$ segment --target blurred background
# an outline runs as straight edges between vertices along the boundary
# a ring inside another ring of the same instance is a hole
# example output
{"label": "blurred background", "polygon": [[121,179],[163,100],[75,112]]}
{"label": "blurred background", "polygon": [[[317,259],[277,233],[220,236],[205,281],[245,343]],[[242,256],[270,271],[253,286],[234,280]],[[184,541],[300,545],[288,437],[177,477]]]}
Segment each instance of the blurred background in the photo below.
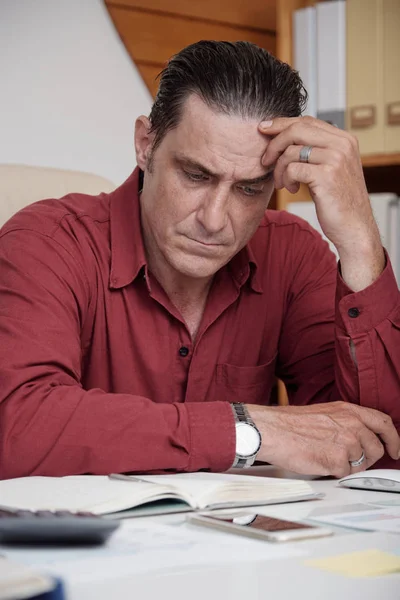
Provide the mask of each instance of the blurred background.
{"label": "blurred background", "polygon": [[[400,276],[400,205],[398,199],[400,190],[400,0],[196,0],[27,0],[0,0],[0,165],[23,165],[83,172],[105,178],[113,186],[121,184],[134,168],[133,129],[138,114],[148,114],[157,89],[156,77],[171,56],[185,46],[201,39],[246,40],[256,43],[299,70],[310,95],[306,113],[330,121],[358,136],[367,185],[384,241],[390,252],[395,269]],[[307,189],[302,188],[295,197],[283,189],[275,194],[271,207],[296,212],[319,228]]]}

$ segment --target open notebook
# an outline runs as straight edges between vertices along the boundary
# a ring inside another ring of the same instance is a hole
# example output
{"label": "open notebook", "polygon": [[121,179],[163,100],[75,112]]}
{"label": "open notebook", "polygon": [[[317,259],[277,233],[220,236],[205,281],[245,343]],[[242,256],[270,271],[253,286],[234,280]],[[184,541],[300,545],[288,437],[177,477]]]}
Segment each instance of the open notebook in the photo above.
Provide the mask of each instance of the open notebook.
{"label": "open notebook", "polygon": [[14,509],[88,511],[101,515],[112,515],[120,518],[136,515],[227,508],[273,504],[312,499],[319,497],[308,483],[304,481],[243,475],[208,473],[194,473],[150,476],[104,476],[28,477],[0,481],[0,506]]}

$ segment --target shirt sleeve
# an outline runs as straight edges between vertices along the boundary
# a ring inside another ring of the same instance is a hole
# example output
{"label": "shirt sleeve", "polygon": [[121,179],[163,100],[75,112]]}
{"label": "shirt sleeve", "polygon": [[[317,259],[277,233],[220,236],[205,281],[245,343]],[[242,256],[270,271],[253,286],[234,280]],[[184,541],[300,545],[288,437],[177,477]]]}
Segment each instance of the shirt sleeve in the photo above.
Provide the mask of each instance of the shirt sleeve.
{"label": "shirt sleeve", "polygon": [[[336,293],[336,379],[342,397],[359,402],[360,405],[376,409],[390,415],[399,433],[400,431],[400,294],[389,258],[386,253],[386,266],[379,278],[371,285],[356,294],[347,286],[338,269]],[[386,456],[373,467],[400,467],[399,461],[394,461]]]}
{"label": "shirt sleeve", "polygon": [[[334,256],[320,237],[304,230],[302,237],[309,235],[307,243],[297,240],[293,270],[295,274],[289,296],[288,305],[281,336],[277,374],[285,382],[290,404],[302,405],[339,400],[344,400],[379,410],[391,416],[399,432],[400,427],[400,296],[388,256],[384,272],[371,286],[357,293],[352,292],[343,281]],[[386,457],[373,467],[398,466],[398,462]]]}
{"label": "shirt sleeve", "polygon": [[7,478],[34,475],[58,476],[83,473],[104,474],[112,472],[195,471],[202,469],[225,471],[232,465],[235,453],[235,431],[232,411],[229,403],[219,402],[160,404],[149,398],[122,393],[107,393],[100,389],[83,390],[81,379],[81,330],[91,298],[91,284],[81,255],[60,244],[54,237],[31,230],[12,229],[0,234],[0,478]]}

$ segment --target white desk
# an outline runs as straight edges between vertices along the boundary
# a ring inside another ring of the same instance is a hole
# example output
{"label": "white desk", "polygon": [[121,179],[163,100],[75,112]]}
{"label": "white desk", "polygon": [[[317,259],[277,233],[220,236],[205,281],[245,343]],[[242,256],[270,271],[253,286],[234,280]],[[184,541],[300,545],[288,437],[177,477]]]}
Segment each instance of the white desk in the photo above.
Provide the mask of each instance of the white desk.
{"label": "white desk", "polygon": [[[342,554],[358,550],[377,549],[400,552],[400,536],[380,533],[370,533],[341,530],[333,537],[277,545],[185,524],[185,514],[130,519],[110,540],[106,547],[86,550],[53,550],[49,560],[49,551],[34,550],[13,552],[13,558],[60,575],[66,584],[69,600],[173,600],[267,600],[355,600],[400,599],[400,574],[365,578],[350,578],[304,565],[306,559]],[[370,502],[379,498],[399,498],[396,494],[340,489],[335,481],[320,480],[312,483],[316,491],[326,493],[326,499],[258,508],[253,511],[293,519],[306,519],[315,510],[323,507]],[[273,476],[288,476],[288,474],[268,466],[257,470]]]}

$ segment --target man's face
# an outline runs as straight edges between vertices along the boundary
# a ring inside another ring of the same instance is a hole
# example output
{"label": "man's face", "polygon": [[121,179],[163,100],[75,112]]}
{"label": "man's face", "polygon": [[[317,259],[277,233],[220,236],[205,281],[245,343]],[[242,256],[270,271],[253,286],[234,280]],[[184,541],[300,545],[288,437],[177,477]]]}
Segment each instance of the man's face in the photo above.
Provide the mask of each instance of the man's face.
{"label": "man's face", "polygon": [[186,100],[179,126],[167,133],[153,155],[151,171],[138,163],[145,171],[144,185],[141,200],[142,224],[150,268],[157,273],[168,271],[172,274],[192,278],[209,278],[230,260],[250,239],[260,223],[273,191],[273,174],[261,165],[261,158],[269,139],[258,132],[258,121],[216,113],[196,96],[192,95]]}

